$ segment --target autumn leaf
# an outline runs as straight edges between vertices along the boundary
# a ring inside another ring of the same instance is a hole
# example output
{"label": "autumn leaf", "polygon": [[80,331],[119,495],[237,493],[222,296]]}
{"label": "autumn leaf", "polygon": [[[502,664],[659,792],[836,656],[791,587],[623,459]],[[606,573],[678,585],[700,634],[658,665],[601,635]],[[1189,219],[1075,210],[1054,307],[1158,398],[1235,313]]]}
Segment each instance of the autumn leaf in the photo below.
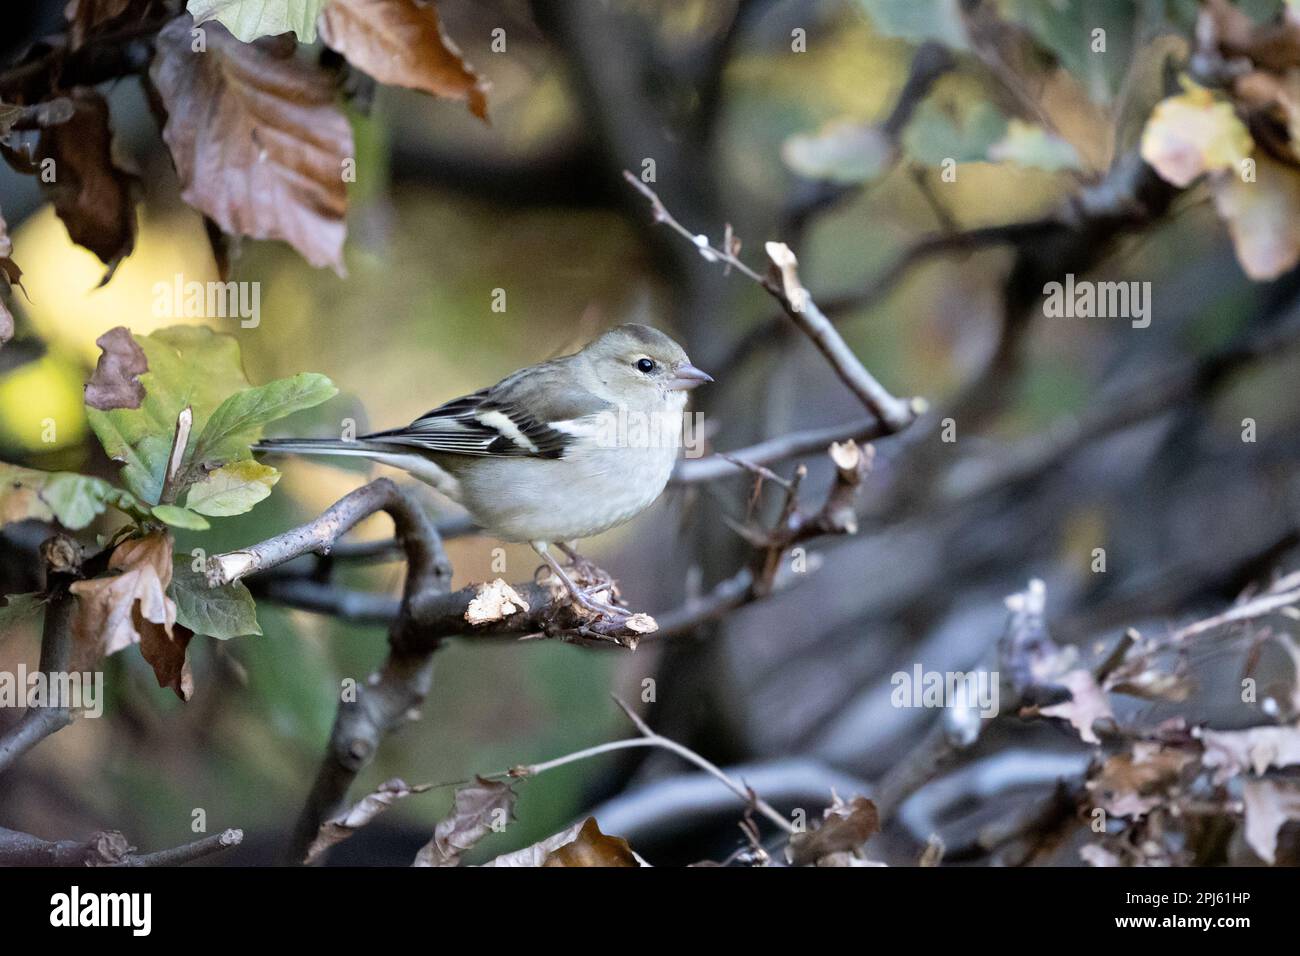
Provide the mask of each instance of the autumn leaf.
{"label": "autumn leaf", "polygon": [[187,508],[200,514],[211,516],[232,516],[247,513],[260,501],[267,497],[280,476],[279,472],[274,468],[246,458],[221,467],[190,487],[185,504]]}
{"label": "autumn leaf", "polygon": [[551,851],[542,862],[542,867],[638,867],[640,863],[625,839],[604,834],[600,830],[594,817],[589,817],[583,823],[572,840]]}
{"label": "autumn leaf", "polygon": [[1271,768],[1281,768],[1300,764],[1300,727],[1286,726],[1261,726],[1239,731],[1217,731],[1206,729],[1196,732],[1204,747],[1202,762],[1204,766],[1215,770],[1214,781],[1220,784],[1248,770],[1259,776]]}
{"label": "autumn leaf", "polygon": [[458,865],[462,855],[489,833],[502,828],[514,818],[515,790],[504,782],[476,777],[474,783],[456,789],[452,811],[436,825],[433,837],[418,853],[412,865],[418,867],[449,867]]}
{"label": "autumn leaf", "polygon": [[249,383],[243,371],[238,344],[232,335],[218,334],[203,326],[175,326],[134,338],[146,356],[148,370],[139,376],[146,394],[139,408],[87,409],[88,420],[110,458],[123,464],[122,478],[128,488],[151,505],[159,502],[179,415],[186,406],[192,409],[191,446],[213,412],[230,394],[247,388]]}
{"label": "autumn leaf", "polygon": [[259,38],[293,32],[302,43],[312,43],[316,37],[316,22],[327,0],[188,0],[187,9],[197,25],[213,19],[222,24],[239,40],[247,43]]}
{"label": "autumn leaf", "polygon": [[150,77],[168,114],[163,133],[179,174],[184,200],[207,215],[228,233],[289,242],[313,266],[330,266],[341,275],[345,272],[342,255],[347,199],[343,163],[354,155],[351,126],[336,105],[332,77],[319,67],[276,52],[270,45],[242,43],[216,22],[205,26],[206,53],[192,50],[191,18],[184,14],[159,31]]}
{"label": "autumn leaf", "polygon": [[333,0],[325,8],[320,19],[321,37],[327,45],[343,55],[349,62],[381,83],[419,90],[435,96],[466,102],[474,116],[486,120],[486,82],[464,61],[458,48],[442,31],[435,5],[414,0]]}
{"label": "autumn leaf", "polygon": [[38,150],[41,160],[54,160],[54,179],[47,184],[42,176],[42,187],[73,241],[95,253],[108,268],[101,284],[109,279],[122,259],[132,251],[135,239],[135,204],[139,187],[138,177],[119,166],[113,156],[108,103],[102,95],[90,89],[78,88],[69,94],[75,110],[67,121],[43,129]]}
{"label": "autumn leaf", "polygon": [[139,408],[146,392],[138,377],[148,370],[148,362],[143,351],[133,338],[129,330],[119,326],[109,330],[97,339],[96,343],[102,350],[94,372],[85,387],[85,403],[93,408],[105,411],[118,408]]}
{"label": "autumn leaf", "polygon": [[1140,149],[1141,156],[1163,179],[1182,189],[1203,173],[1222,170],[1235,170],[1253,151],[1253,142],[1244,124],[1237,117],[1231,104],[1219,99],[1209,90],[1184,79],[1184,93],[1165,99],[1156,106],[1144,129]]}
{"label": "autumn leaf", "polygon": [[308,849],[304,862],[312,864],[325,852],[353,835],[398,801],[411,795],[429,790],[431,785],[410,786],[398,777],[382,783],[373,793],[368,794],[354,805],[321,824],[316,837]]}
{"label": "autumn leaf", "polygon": [[815,829],[792,836],[787,847],[787,856],[792,865],[799,866],[815,863],[825,857],[840,853],[854,853],[875,833],[879,831],[879,816],[873,801],[859,795],[846,803],[835,795],[832,805],[824,811],[822,823]]}
{"label": "autumn leaf", "polygon": [[22,273],[12,259],[12,241],[7,232],[7,225],[2,215],[0,215],[0,346],[12,339],[14,332],[13,317],[4,300],[4,296],[9,292],[12,285],[19,283]]}
{"label": "autumn leaf", "polygon": [[74,642],[72,670],[91,670],[100,660],[134,644],[140,644],[142,653],[154,668],[161,687],[171,687],[185,700],[193,688],[184,654],[188,635],[175,632],[176,606],[166,593],[173,574],[173,543],[170,534],[163,532],[124,541],[113,550],[106,575],[73,583],[69,590],[78,598],[72,626]]}
{"label": "autumn leaf", "polygon": [[1246,181],[1236,175],[1225,173],[1211,183],[1217,212],[1226,223],[1240,264],[1249,278],[1260,281],[1275,278],[1290,270],[1300,261],[1300,172],[1260,154],[1256,159],[1255,181]]}
{"label": "autumn leaf", "polygon": [[[607,836],[601,833],[594,818],[589,818],[545,839],[522,849],[498,856],[482,865],[486,867],[529,867],[598,865],[621,866],[639,866],[640,862],[623,838]],[[574,847],[569,853],[560,853],[570,847]],[[581,862],[585,860],[605,862]]]}
{"label": "autumn leaf", "polygon": [[68,0],[64,12],[65,18],[69,24],[69,49],[74,51],[83,46],[87,39],[100,28],[123,16],[134,5],[142,9],[147,5],[139,0]]}

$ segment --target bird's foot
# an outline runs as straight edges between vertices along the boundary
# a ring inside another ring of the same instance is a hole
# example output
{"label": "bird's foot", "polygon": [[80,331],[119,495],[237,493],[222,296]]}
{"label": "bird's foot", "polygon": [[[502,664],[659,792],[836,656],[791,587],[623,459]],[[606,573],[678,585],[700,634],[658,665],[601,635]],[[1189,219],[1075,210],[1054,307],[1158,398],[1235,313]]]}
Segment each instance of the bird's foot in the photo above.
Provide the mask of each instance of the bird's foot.
{"label": "bird's foot", "polygon": [[602,580],[608,577],[606,573],[593,562],[586,558],[572,547],[563,543],[555,545],[563,552],[568,559],[569,565],[577,574],[581,578],[589,580]]}

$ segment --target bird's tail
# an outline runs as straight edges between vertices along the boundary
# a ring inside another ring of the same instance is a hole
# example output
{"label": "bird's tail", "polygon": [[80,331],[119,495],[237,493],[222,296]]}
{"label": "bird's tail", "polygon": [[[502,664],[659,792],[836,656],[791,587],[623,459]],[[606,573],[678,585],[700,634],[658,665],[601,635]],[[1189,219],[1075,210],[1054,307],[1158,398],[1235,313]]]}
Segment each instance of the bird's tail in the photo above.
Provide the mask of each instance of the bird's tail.
{"label": "bird's tail", "polygon": [[455,501],[460,502],[460,487],[456,479],[429,457],[418,453],[407,447],[365,438],[349,441],[338,439],[291,439],[266,439],[253,445],[252,449],[257,452],[354,457],[366,458],[379,464],[399,469],[428,484]]}
{"label": "bird's tail", "polygon": [[361,439],[348,441],[340,439],[312,438],[289,438],[287,439],[267,439],[253,445],[252,449],[257,452],[314,455],[346,456],[372,458],[379,455],[396,451],[393,446]]}

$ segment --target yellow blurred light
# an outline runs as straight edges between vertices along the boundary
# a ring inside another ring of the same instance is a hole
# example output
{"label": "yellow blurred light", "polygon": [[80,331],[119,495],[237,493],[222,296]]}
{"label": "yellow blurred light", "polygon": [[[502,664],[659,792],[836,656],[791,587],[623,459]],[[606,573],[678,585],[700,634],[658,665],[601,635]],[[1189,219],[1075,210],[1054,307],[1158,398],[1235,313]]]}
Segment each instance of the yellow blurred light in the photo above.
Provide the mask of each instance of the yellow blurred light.
{"label": "yellow blurred light", "polygon": [[38,360],[24,364],[0,379],[0,435],[6,444],[37,451],[55,449],[81,442],[86,432],[87,423],[82,402],[82,371],[80,365],[66,356],[51,352]]}
{"label": "yellow blurred light", "polygon": [[206,282],[218,278],[207,238],[199,214],[182,207],[160,211],[141,207],[135,250],[120,264],[109,284],[97,289],[106,268],[95,255],[73,243],[51,206],[44,206],[13,232],[14,259],[23,269],[23,285],[27,295],[15,297],[37,335],[52,347],[61,348],[93,365],[99,353],[94,340],[110,328],[121,325],[142,334],[173,324],[198,324],[202,321],[168,314],[154,315],[155,284],[163,282],[170,290],[178,273],[188,281]]}

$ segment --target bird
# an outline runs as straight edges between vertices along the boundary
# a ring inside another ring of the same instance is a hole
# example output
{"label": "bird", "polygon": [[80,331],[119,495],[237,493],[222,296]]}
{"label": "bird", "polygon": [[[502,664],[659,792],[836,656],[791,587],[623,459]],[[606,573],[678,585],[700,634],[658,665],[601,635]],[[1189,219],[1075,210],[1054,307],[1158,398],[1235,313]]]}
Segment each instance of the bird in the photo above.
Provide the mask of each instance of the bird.
{"label": "bird", "polygon": [[626,523],[651,505],[665,489],[679,453],[683,415],[689,391],[714,379],[691,363],[684,349],[666,333],[644,324],[623,324],[603,332],[578,351],[520,369],[493,385],[441,404],[404,426],[351,439],[285,438],[263,440],[252,447],[255,452],[362,457],[407,472],[465,508],[483,530],[502,541],[529,543],[579,606],[601,616],[626,616],[626,610],[580,587],[551,552],[552,545],[566,555],[575,569],[587,564],[571,543]]}

